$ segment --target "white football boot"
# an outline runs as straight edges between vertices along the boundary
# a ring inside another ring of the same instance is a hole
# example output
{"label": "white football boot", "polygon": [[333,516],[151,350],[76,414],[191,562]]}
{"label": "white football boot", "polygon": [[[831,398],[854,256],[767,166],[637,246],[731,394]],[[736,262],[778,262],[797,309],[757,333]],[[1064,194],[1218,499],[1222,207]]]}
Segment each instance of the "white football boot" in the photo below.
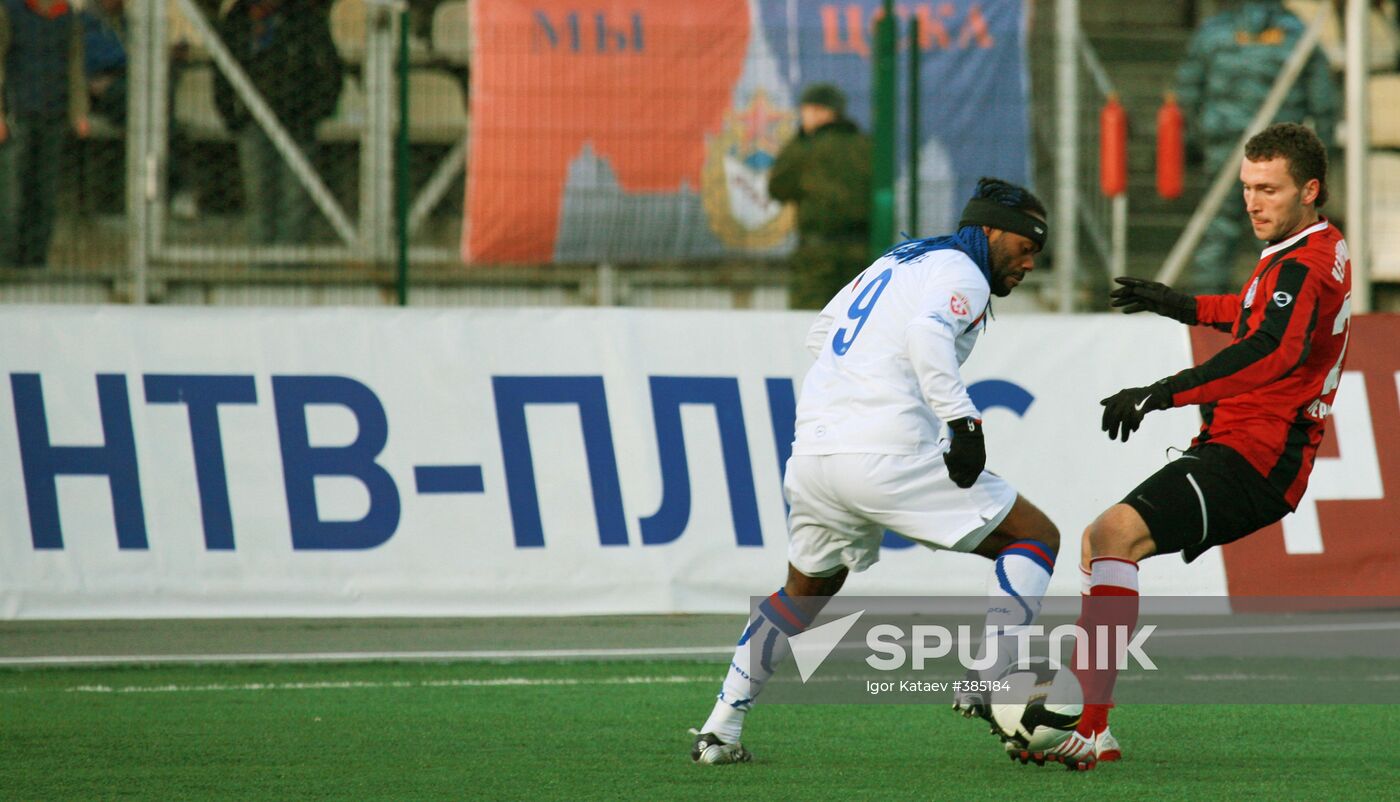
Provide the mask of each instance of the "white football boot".
{"label": "white football boot", "polygon": [[1086,737],[1076,731],[1070,734],[1069,738],[1054,748],[1044,753],[1044,758],[1050,761],[1062,763],[1068,769],[1072,771],[1078,770],[1082,771],[1093,769],[1097,762],[1096,736]]}
{"label": "white football boot", "polygon": [[1024,765],[1031,763],[1042,766],[1047,762],[1061,763],[1069,770],[1087,771],[1093,768],[1100,762],[1113,762],[1121,759],[1121,745],[1107,728],[1090,739],[1076,732],[1055,748],[1044,752],[1032,752],[1007,739],[1004,746],[1009,758]]}
{"label": "white football boot", "polygon": [[1111,762],[1121,760],[1122,756],[1121,746],[1116,738],[1112,736],[1110,730],[1106,725],[1105,729],[1095,734],[1095,752],[1098,762]]}
{"label": "white football boot", "polygon": [[[1006,739],[993,718],[989,692],[977,690],[958,690],[954,691],[952,709],[965,718],[972,719],[980,719],[989,725],[991,734],[1003,739]],[[980,674],[970,669],[966,677],[969,682],[981,680]]]}
{"label": "white football boot", "polygon": [[721,765],[751,762],[753,756],[740,743],[726,744],[712,733],[700,733],[697,729],[691,728],[690,733],[696,736],[691,753],[692,762],[703,765]]}
{"label": "white football boot", "polygon": [[990,705],[986,693],[978,691],[969,691],[959,690],[954,693],[952,709],[965,718],[979,718],[989,723],[993,722]]}

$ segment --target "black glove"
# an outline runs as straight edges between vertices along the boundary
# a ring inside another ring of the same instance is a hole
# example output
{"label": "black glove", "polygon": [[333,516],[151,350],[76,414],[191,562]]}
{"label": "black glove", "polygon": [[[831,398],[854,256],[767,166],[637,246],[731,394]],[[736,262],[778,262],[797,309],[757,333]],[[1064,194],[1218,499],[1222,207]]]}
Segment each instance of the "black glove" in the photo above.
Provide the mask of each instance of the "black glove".
{"label": "black glove", "polygon": [[950,479],[960,488],[968,488],[972,486],[983,471],[986,461],[986,453],[981,420],[969,416],[948,422],[951,435],[951,446],[944,456]]}
{"label": "black glove", "polygon": [[1121,441],[1127,442],[1131,433],[1137,430],[1148,412],[1171,408],[1171,392],[1160,382],[1150,386],[1124,389],[1100,402],[1104,407],[1102,422],[1102,430],[1108,433],[1111,440],[1118,439],[1121,430]]}
{"label": "black glove", "polygon": [[1161,283],[1124,276],[1114,278],[1120,286],[1110,292],[1111,307],[1121,308],[1128,314],[1144,311],[1151,311],[1189,325],[1197,324],[1197,302],[1194,296],[1178,292]]}

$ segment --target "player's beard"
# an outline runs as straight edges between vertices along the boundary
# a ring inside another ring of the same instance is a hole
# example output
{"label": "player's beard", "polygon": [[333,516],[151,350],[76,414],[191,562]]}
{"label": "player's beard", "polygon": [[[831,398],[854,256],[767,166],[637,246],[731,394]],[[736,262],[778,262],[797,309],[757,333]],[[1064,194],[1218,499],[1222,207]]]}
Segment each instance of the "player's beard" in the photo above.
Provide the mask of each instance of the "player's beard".
{"label": "player's beard", "polygon": [[1011,268],[1011,264],[1014,260],[1014,256],[1006,251],[1001,240],[991,244],[989,251],[990,273],[990,292],[997,297],[1007,297],[1015,287],[1008,283],[1008,279],[1019,272]]}

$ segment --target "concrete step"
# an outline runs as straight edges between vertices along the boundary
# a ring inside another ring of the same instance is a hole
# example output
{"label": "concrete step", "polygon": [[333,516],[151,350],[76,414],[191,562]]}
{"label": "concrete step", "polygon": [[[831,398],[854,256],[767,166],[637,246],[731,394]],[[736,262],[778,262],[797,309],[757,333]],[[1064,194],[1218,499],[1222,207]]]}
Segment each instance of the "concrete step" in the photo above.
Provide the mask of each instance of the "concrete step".
{"label": "concrete step", "polygon": [[1175,27],[1191,25],[1192,3],[1187,0],[1160,0],[1151,3],[1123,2],[1119,0],[1085,0],[1079,4],[1081,23],[1087,27],[1117,26],[1132,27],[1163,26]]}
{"label": "concrete step", "polygon": [[1178,239],[1185,225],[1186,219],[1152,222],[1139,219],[1134,219],[1130,216],[1128,231],[1128,249],[1131,256],[1146,256],[1157,255],[1159,259],[1164,258]]}
{"label": "concrete step", "polygon": [[1130,27],[1122,28],[1085,29],[1085,34],[1104,64],[1111,62],[1122,68],[1134,68],[1161,63],[1177,63],[1185,56],[1192,31],[1187,29],[1147,28]]}
{"label": "concrete step", "polygon": [[1123,62],[1104,60],[1105,69],[1119,93],[1126,110],[1131,114],[1148,109],[1154,114],[1161,103],[1165,92],[1175,88],[1176,72],[1181,58],[1136,62]]}
{"label": "concrete step", "polygon": [[[1085,23],[1087,36],[1116,87],[1129,118],[1129,195],[1128,274],[1145,277],[1155,275],[1183,230],[1208,185],[1197,167],[1188,165],[1183,196],[1173,200],[1161,199],[1156,193],[1156,117],[1165,92],[1173,87],[1178,66],[1183,58],[1192,32],[1183,4],[1168,2],[1152,14],[1155,24],[1146,25],[1130,19],[1107,25]],[[1123,4],[1135,11],[1143,11],[1148,4]],[[1092,301],[1097,309],[1099,299]]]}
{"label": "concrete step", "polygon": [[1200,202],[1200,195],[1184,195],[1180,198],[1169,200],[1159,197],[1154,191],[1129,194],[1129,221],[1131,225],[1136,218],[1147,217],[1156,217],[1160,219],[1172,218],[1179,220],[1180,225],[1184,225]]}
{"label": "concrete step", "polygon": [[[1128,274],[1143,277],[1155,276],[1209,185],[1199,166],[1187,165],[1184,196],[1173,201],[1159,198],[1155,190],[1156,118],[1165,91],[1171,89],[1195,26],[1195,0],[1161,0],[1151,3],[1126,3],[1115,0],[1080,0],[1081,21],[1086,35],[1117,90],[1129,118],[1129,189]],[[1108,308],[1103,276],[1081,279],[1081,306],[1102,310]],[[1090,109],[1088,118],[1092,125],[1097,109]],[[1083,154],[1090,161],[1098,157],[1094,152]],[[1083,242],[1080,248],[1093,247]]]}

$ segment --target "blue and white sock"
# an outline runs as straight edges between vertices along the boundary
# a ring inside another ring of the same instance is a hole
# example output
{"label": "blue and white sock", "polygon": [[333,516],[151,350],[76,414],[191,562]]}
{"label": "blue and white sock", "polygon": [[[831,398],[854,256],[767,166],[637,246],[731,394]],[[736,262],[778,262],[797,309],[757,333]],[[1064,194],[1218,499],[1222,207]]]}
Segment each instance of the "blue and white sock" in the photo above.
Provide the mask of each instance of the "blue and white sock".
{"label": "blue and white sock", "polygon": [[1000,627],[1003,634],[984,643],[983,652],[979,657],[979,664],[986,659],[986,649],[994,643],[996,648],[995,662],[981,669],[981,677],[994,678],[1016,659],[1018,639],[1014,635],[1018,628],[1033,625],[1040,612],[1043,598],[1049,583],[1056,559],[1055,550],[1035,539],[1021,539],[1003,548],[995,560],[987,585],[988,604],[985,625],[989,627]]}
{"label": "blue and white sock", "polygon": [[714,734],[725,743],[739,742],[745,717],[775,669],[789,654],[788,638],[805,630],[811,622],[783,590],[779,589],[758,605],[758,610],[747,624],[738,643],[713,711],[699,731]]}

